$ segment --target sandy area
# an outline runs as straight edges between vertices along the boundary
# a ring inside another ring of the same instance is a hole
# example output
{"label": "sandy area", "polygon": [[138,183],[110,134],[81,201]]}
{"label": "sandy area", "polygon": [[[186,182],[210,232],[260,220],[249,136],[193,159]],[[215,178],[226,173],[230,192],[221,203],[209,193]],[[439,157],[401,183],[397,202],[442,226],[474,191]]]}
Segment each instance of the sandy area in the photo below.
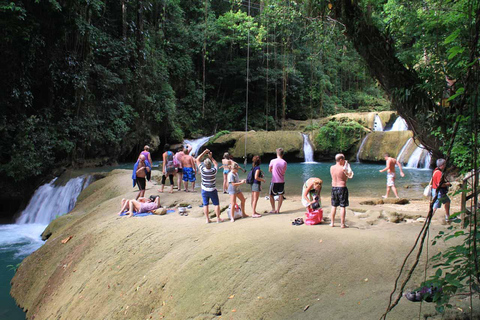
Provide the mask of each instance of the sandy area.
{"label": "sandy area", "polygon": [[[73,212],[56,220],[51,227],[52,235],[43,247],[24,260],[12,282],[12,294],[20,305],[28,310],[28,319],[286,319],[379,319],[388,304],[388,298],[404,257],[413,244],[422,224],[415,219],[427,214],[427,200],[416,200],[406,205],[387,204],[374,206],[359,205],[365,199],[353,198],[346,217],[350,229],[332,228],[326,223],[314,226],[293,226],[290,222],[304,214],[299,197],[288,195],[280,214],[267,214],[257,219],[249,218],[231,222],[206,224],[202,213],[200,192],[192,193],[179,192],[162,194],[162,204],[169,206],[181,203],[193,205],[187,218],[176,213],[138,218],[117,217],[120,199],[134,197],[129,171],[115,170],[109,176],[90,185],[82,194]],[[391,312],[388,319],[419,319],[420,304],[402,299],[398,307]],[[414,288],[423,280],[426,257],[424,253],[421,262],[407,288]],[[443,209],[432,223],[430,239],[446,227],[442,223]],[[432,304],[423,303],[421,313],[440,319]],[[452,304],[467,311],[467,300],[453,298]],[[270,211],[269,202],[262,197],[259,202],[259,212]],[[427,246],[430,257],[446,245]],[[150,185],[147,195],[158,194],[156,186]],[[220,194],[221,204],[228,205],[228,195]],[[247,214],[251,214],[249,192],[247,196]],[[324,207],[329,201],[328,195],[322,196]],[[73,237],[66,243],[60,242],[69,236]]]}

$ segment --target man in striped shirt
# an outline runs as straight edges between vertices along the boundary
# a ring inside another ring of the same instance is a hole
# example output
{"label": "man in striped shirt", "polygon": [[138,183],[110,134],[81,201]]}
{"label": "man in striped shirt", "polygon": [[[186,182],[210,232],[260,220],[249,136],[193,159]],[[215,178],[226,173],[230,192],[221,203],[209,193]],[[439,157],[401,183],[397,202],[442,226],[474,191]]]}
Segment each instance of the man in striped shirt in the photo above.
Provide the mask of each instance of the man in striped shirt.
{"label": "man in striped shirt", "polygon": [[[206,149],[195,159],[199,170],[201,174],[201,184],[203,203],[204,212],[206,219],[206,223],[210,223],[209,212],[209,200],[211,200],[214,206],[217,219],[217,223],[224,221],[220,217],[220,211],[218,193],[216,187],[216,176],[218,168],[218,164],[213,157],[211,151]],[[207,153],[208,157],[202,164],[201,160]]]}

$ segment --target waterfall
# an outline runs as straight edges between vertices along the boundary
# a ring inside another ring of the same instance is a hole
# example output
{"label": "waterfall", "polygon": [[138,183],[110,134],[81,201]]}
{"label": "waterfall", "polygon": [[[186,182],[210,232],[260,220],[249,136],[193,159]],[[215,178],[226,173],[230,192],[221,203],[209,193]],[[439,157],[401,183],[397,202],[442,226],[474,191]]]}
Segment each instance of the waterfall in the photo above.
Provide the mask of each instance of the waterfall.
{"label": "waterfall", "polygon": [[377,113],[375,116],[375,117],[373,129],[375,131],[382,131],[384,130],[382,122],[379,116],[378,115]]}
{"label": "waterfall", "polygon": [[370,133],[366,135],[362,141],[357,153],[356,158],[356,162],[360,163],[360,157],[359,159],[362,150],[363,150],[364,145],[367,139],[370,134]]}
{"label": "waterfall", "polygon": [[392,127],[389,131],[404,131],[408,130],[408,126],[406,122],[403,118],[399,116],[395,121]]}
{"label": "waterfall", "polygon": [[190,154],[193,156],[197,156],[197,154],[199,150],[212,136],[207,136],[209,137],[203,137],[198,139],[190,140],[184,140],[184,145],[190,144],[192,146],[192,150]]}
{"label": "waterfall", "polygon": [[316,163],[314,160],[314,153],[313,148],[309,139],[309,135],[307,134],[302,134],[304,142],[303,144],[304,158],[304,162],[307,163]]}
{"label": "waterfall", "polygon": [[56,178],[50,182],[39,187],[35,192],[26,208],[22,212],[20,216],[16,221],[17,224],[48,224],[58,216],[64,215],[73,209],[76,203],[77,198],[81,191],[89,185],[93,180],[91,175],[85,175],[71,179],[63,186],[56,186],[55,184]]}
{"label": "waterfall", "polygon": [[421,145],[415,149],[415,150],[410,157],[406,166],[406,168],[414,168],[429,169],[431,158],[431,156],[429,152]]}
{"label": "waterfall", "polygon": [[404,153],[408,146],[413,142],[413,138],[410,138],[405,144],[400,151],[396,158],[401,164],[404,164],[406,161],[403,160],[404,156]]}

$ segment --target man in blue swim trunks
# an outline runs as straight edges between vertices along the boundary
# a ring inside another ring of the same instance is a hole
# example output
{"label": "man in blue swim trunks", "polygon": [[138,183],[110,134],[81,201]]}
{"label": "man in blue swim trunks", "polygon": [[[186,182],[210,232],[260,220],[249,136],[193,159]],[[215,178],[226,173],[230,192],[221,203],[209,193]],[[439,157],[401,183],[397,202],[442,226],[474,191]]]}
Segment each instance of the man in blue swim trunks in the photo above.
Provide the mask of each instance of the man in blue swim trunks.
{"label": "man in blue swim trunks", "polygon": [[183,169],[183,178],[185,190],[184,191],[188,192],[188,182],[192,182],[192,190],[190,191],[194,192],[196,177],[195,178],[196,173],[196,169],[195,162],[194,158],[189,154],[188,153],[188,149],[187,147],[184,151],[185,155],[183,156],[181,160]]}

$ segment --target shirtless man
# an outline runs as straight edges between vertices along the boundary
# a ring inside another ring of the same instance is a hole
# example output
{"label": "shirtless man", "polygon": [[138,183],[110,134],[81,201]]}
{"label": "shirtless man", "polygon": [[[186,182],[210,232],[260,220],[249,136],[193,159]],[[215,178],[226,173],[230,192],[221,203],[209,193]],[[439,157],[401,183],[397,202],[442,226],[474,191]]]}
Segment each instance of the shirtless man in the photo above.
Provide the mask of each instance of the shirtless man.
{"label": "shirtless man", "polygon": [[397,199],[398,198],[399,198],[395,185],[395,165],[399,166],[401,178],[405,176],[404,175],[401,164],[395,159],[391,157],[390,157],[388,153],[384,153],[384,157],[386,161],[386,167],[378,172],[382,172],[387,171],[387,180],[386,195],[382,196],[384,198],[388,198],[390,191],[390,189],[392,189]]}
{"label": "shirtless man", "polygon": [[188,192],[188,181],[192,182],[192,192],[194,192],[196,177],[195,178],[196,172],[196,168],[194,159],[189,153],[188,145],[184,150],[184,154],[181,160],[183,171],[184,191]]}
{"label": "shirtless man", "polygon": [[331,203],[332,207],[331,212],[331,221],[330,226],[334,227],[335,216],[337,207],[340,206],[341,224],[341,228],[345,228],[349,227],[345,223],[346,207],[349,206],[348,194],[348,190],[346,186],[347,181],[349,177],[349,174],[345,165],[345,156],[342,154],[337,154],[335,157],[336,164],[330,167],[330,171],[332,179]]}

